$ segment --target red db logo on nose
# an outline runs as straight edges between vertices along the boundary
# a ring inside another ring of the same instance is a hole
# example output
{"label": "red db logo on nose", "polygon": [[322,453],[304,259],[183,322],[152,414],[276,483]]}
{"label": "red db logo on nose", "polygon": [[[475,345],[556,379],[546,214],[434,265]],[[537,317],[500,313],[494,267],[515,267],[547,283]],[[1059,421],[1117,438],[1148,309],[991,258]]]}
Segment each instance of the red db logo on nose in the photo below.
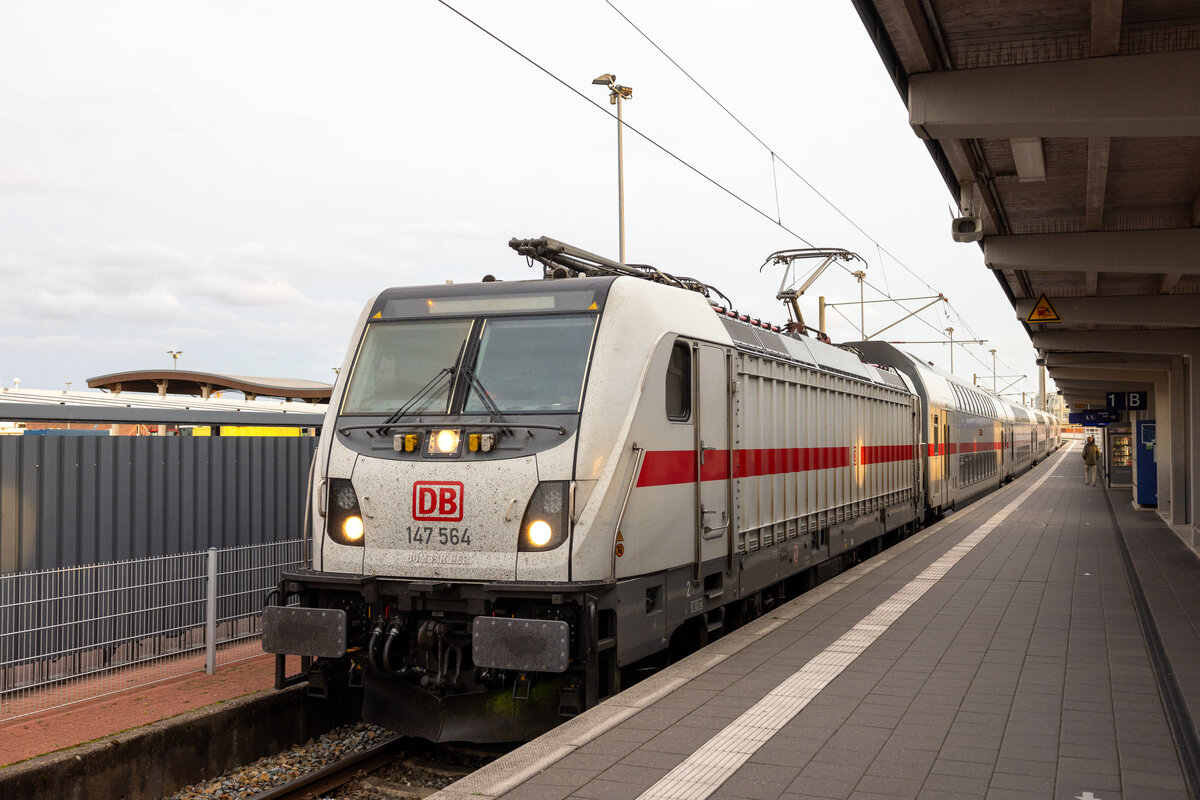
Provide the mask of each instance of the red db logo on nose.
{"label": "red db logo on nose", "polygon": [[447,521],[454,522],[461,521],[463,517],[463,482],[414,482],[413,487],[413,495],[412,518],[418,521]]}

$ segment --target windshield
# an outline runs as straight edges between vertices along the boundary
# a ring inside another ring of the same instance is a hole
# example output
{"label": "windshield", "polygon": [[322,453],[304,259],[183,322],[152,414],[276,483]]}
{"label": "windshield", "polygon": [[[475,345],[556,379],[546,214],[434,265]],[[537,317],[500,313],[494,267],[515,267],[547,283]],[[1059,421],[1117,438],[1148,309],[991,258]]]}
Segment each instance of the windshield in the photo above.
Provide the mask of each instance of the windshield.
{"label": "windshield", "polygon": [[365,338],[351,375],[342,410],[343,414],[391,414],[415,399],[407,411],[412,414],[449,412],[453,376],[472,325],[472,320],[448,320],[375,323],[368,326]]}
{"label": "windshield", "polygon": [[578,411],[596,320],[594,316],[573,315],[567,316],[506,317],[488,319],[483,329],[474,374],[479,384],[467,394],[465,413],[487,413],[487,407],[479,392],[484,390],[500,412],[535,412]]}

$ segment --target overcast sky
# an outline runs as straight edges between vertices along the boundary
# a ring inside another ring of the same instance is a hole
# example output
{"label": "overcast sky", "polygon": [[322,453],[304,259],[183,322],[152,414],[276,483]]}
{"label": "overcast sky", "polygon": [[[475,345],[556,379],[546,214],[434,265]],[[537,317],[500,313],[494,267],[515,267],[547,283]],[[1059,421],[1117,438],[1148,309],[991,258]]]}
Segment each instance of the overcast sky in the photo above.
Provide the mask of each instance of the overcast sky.
{"label": "overcast sky", "polygon": [[[849,0],[728,3],[612,0],[614,5],[751,131],[753,137],[604,1],[448,0],[511,50],[436,0],[373,2],[80,2],[0,0],[0,385],[56,389],[110,372],[170,366],[169,350],[182,350],[179,367],[234,374],[332,380],[361,307],[374,292],[390,286],[535,276],[507,246],[509,237],[550,236],[614,258],[617,254],[616,119],[596,76],[611,72],[635,94],[624,106],[625,132],[626,259],[712,282],[742,311],[783,323],[778,268],[758,269],[771,251],[812,245],[850,248],[868,260],[868,282],[901,298],[944,292],[954,309],[931,309],[879,338],[910,341],[969,336],[955,310],[987,345],[955,351],[955,372],[991,387],[991,347],[998,348],[998,373],[1031,376],[1013,388],[1037,390],[1033,348],[976,245],[953,244],[949,232],[952,200]],[[831,268],[800,301],[807,320],[816,323],[818,294],[833,302],[858,300],[858,285],[843,270]],[[834,341],[857,339],[858,308],[846,307],[827,324]],[[904,315],[890,303],[866,306],[868,334]],[[909,348],[948,369],[948,345],[915,345]],[[771,155],[772,151],[854,221],[850,223]]]}

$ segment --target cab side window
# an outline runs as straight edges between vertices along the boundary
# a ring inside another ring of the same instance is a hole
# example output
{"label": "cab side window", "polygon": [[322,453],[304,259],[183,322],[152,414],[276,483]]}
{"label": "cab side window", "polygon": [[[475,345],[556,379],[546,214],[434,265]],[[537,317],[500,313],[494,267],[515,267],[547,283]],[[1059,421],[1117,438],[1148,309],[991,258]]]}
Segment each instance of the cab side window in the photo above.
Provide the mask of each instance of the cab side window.
{"label": "cab side window", "polygon": [[666,374],[665,393],[667,419],[674,421],[685,421],[690,417],[691,403],[691,349],[688,343],[680,341],[674,344],[671,352]]}

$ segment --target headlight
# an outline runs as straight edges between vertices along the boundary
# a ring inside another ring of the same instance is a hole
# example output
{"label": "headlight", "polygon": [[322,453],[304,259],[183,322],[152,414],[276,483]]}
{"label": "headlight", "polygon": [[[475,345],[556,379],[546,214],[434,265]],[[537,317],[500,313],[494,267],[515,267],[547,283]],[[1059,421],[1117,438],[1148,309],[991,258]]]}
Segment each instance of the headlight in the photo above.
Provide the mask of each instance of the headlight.
{"label": "headlight", "polygon": [[523,517],[518,545],[518,551],[528,552],[549,550],[562,544],[566,539],[569,532],[570,516],[570,481],[546,481],[538,484],[531,496]]}
{"label": "headlight", "polygon": [[426,455],[433,456],[454,457],[459,456],[462,438],[460,429],[435,429],[428,432]]}
{"label": "headlight", "polygon": [[544,547],[553,537],[553,530],[550,524],[540,519],[532,522],[529,527],[528,532],[528,536],[530,543],[539,548]]}
{"label": "headlight", "polygon": [[354,546],[363,546],[365,537],[364,525],[358,499],[351,481],[347,479],[332,478],[328,480],[329,504],[329,511],[327,519],[328,533],[331,539],[342,544]]}
{"label": "headlight", "polygon": [[342,528],[343,537],[352,542],[356,542],[363,538],[364,532],[363,520],[358,516],[348,516],[344,522]]}

